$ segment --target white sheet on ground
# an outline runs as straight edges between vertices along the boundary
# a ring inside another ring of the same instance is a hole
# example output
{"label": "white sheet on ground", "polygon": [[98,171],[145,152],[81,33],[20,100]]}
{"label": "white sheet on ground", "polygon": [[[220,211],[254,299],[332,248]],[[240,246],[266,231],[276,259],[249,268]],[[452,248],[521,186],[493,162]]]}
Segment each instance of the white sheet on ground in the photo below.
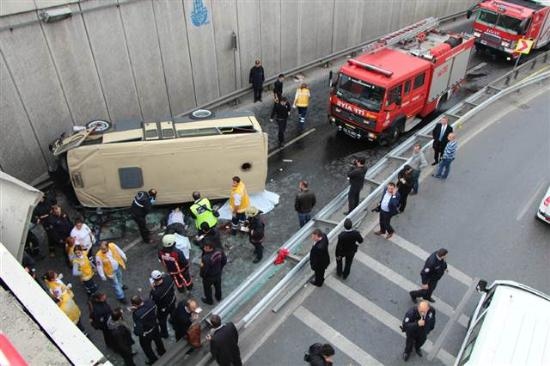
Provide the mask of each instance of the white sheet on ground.
{"label": "white sheet on ground", "polygon": [[[264,213],[271,211],[279,202],[279,195],[273,192],[267,191],[265,190],[262,192],[250,195],[250,204],[260,210]],[[219,219],[231,220],[232,216],[231,211],[229,205],[229,199],[224,204],[218,211],[220,215]]]}

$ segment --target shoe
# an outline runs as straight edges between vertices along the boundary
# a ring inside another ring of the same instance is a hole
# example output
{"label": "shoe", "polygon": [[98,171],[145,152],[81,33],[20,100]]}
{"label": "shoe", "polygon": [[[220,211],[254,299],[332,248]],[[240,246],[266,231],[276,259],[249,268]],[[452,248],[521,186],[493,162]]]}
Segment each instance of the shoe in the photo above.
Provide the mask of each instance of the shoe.
{"label": "shoe", "polygon": [[417,299],[416,298],[412,293],[412,292],[413,291],[409,292],[410,297],[412,301],[412,302],[416,304],[417,303]]}
{"label": "shoe", "polygon": [[438,164],[438,162],[434,162],[430,165],[434,166]]}
{"label": "shoe", "polygon": [[335,274],[339,277],[342,277],[342,273],[337,273]]}
{"label": "shoe", "polygon": [[416,353],[419,357],[423,357],[423,353],[422,353],[421,349],[416,349],[415,353],[416,351]]}
{"label": "shoe", "polygon": [[125,298],[120,298],[122,299],[117,299],[118,301],[119,302],[124,305],[127,305],[128,303],[127,299]]}
{"label": "shoe", "polygon": [[213,305],[213,301],[208,301],[206,298],[202,297],[201,296],[201,301],[206,304],[211,305]]}
{"label": "shoe", "polygon": [[221,302],[222,300],[222,298],[216,298],[216,299],[217,302]]}
{"label": "shoe", "polygon": [[255,258],[253,261],[253,263],[258,263],[263,259],[259,258]]}
{"label": "shoe", "polygon": [[385,238],[388,239],[390,239],[393,235],[393,233],[388,233]]}
{"label": "shoe", "polygon": [[122,288],[124,290],[128,290],[128,287],[125,285],[123,285]]}
{"label": "shoe", "polygon": [[436,302],[435,299],[434,300],[431,296],[430,298],[424,299],[430,302],[431,303],[435,303]]}
{"label": "shoe", "polygon": [[408,353],[404,352],[402,356],[402,357],[405,362],[409,359],[410,355],[410,353]]}
{"label": "shoe", "polygon": [[375,231],[374,234],[379,236],[383,234],[385,234],[381,231]]}
{"label": "shoe", "polygon": [[344,211],[343,214],[345,215],[347,215],[351,212],[349,211]]}
{"label": "shoe", "polygon": [[321,287],[322,285],[317,284],[315,280],[316,279],[312,279],[308,281],[310,282],[309,283],[317,287]]}

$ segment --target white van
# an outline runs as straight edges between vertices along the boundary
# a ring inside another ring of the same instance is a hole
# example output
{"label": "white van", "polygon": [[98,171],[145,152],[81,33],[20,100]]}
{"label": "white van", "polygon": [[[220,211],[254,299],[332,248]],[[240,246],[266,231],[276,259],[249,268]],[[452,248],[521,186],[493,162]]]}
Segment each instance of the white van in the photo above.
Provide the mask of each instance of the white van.
{"label": "white van", "polygon": [[550,365],[550,296],[527,286],[511,281],[496,281],[488,287],[486,281],[480,281],[477,288],[483,294],[471,319],[466,336],[456,360],[455,366],[464,365],[488,366],[495,365],[501,366],[516,365],[521,366]]}

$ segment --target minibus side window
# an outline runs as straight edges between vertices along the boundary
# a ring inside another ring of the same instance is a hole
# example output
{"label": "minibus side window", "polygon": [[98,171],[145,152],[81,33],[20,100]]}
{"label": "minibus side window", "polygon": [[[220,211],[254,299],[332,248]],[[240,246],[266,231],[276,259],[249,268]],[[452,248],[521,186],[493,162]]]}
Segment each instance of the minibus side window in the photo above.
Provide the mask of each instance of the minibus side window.
{"label": "minibus side window", "polygon": [[463,365],[467,363],[474,348],[477,337],[479,333],[487,312],[485,311],[482,315],[478,320],[478,321],[472,330],[469,336],[468,341],[464,350],[460,361],[458,364],[459,366]]}
{"label": "minibus side window", "polygon": [[119,175],[120,185],[121,189],[132,189],[141,188],[143,185],[143,177],[141,168],[137,167],[126,167],[124,168],[119,168],[118,173],[119,171]]}

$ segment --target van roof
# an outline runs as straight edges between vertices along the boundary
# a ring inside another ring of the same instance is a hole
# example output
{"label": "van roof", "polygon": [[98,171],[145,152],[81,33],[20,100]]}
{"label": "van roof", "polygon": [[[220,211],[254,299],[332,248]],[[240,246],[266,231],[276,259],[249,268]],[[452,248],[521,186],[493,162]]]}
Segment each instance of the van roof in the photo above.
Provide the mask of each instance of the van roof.
{"label": "van roof", "polygon": [[504,284],[496,286],[489,309],[485,316],[482,327],[471,355],[468,364],[479,365],[550,365],[550,299],[539,292],[530,289],[526,286],[512,286]]}

